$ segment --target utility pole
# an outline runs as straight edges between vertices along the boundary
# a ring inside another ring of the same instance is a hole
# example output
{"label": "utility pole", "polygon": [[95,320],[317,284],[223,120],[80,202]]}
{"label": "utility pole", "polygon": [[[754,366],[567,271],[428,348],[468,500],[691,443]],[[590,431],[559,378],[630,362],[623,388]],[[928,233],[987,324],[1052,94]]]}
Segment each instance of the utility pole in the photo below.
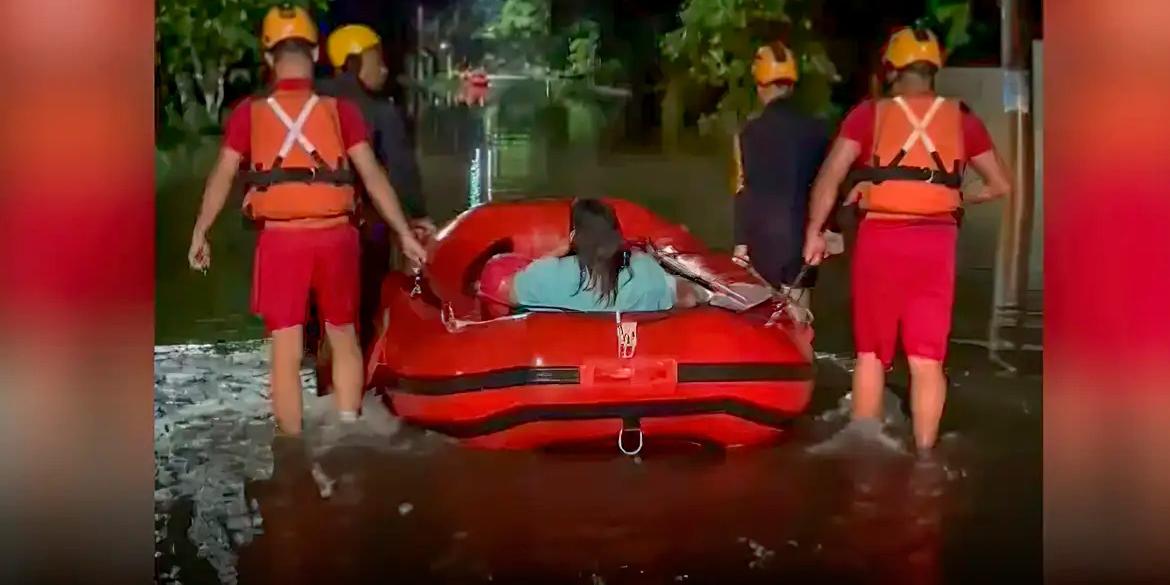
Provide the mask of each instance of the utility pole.
{"label": "utility pole", "polygon": [[421,83],[425,75],[425,71],[423,63],[424,35],[424,8],[421,2],[417,5],[416,36],[416,79]]}
{"label": "utility pole", "polygon": [[[1004,80],[1004,109],[1009,118],[1010,137],[1006,155],[1013,175],[1012,194],[1004,206],[998,243],[989,345],[992,359],[1013,372],[1016,368],[1002,360],[999,351],[1009,344],[1020,352],[1024,344],[1023,335],[1027,320],[1026,296],[1033,213],[1034,163],[1029,50],[1031,46],[1027,15],[1027,2],[1022,0],[1000,0],[1001,18],[1001,57]],[[1011,333],[1006,340],[1004,335],[1010,328]]]}
{"label": "utility pole", "polygon": [[415,160],[421,160],[422,154],[422,141],[420,137],[421,119],[423,113],[424,77],[423,60],[424,8],[420,0],[417,9],[416,32],[416,50],[414,62],[414,89],[412,97],[414,120],[416,130],[414,144]]}

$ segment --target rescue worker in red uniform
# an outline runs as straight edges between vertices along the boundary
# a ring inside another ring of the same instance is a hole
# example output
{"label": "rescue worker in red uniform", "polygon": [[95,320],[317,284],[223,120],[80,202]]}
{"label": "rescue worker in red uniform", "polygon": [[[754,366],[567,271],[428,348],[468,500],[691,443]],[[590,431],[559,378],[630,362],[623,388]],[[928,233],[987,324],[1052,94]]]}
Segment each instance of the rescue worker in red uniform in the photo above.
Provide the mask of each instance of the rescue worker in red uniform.
{"label": "rescue worker in red uniform", "polygon": [[338,415],[343,422],[357,420],[363,382],[362,357],[355,328],[358,300],[359,242],[352,216],[355,209],[354,181],[360,177],[374,204],[396,232],[406,255],[421,263],[426,253],[414,238],[390,184],[367,140],[367,131],[360,112],[352,103],[316,94],[311,83],[317,54],[317,28],[302,8],[273,7],[263,20],[262,39],[264,56],[275,77],[269,94],[245,100],[232,111],[225,125],[225,141],[204,190],[202,206],[193,231],[188,260],[193,269],[206,270],[212,261],[207,233],[224,205],[235,177],[246,160],[244,214],[261,225],[255,254],[252,305],[272,336],[271,393],[277,426],[284,435],[299,435],[302,424],[300,369],[304,328],[310,294],[314,295],[334,354],[333,375]]}
{"label": "rescue worker in red uniform", "polygon": [[759,48],[752,69],[763,110],[749,121],[734,139],[736,174],[734,217],[735,257],[742,262],[749,262],[756,271],[774,286],[787,292],[800,307],[808,308],[811,296],[807,291],[816,283],[816,269],[804,269],[802,256],[803,234],[807,217],[809,192],[828,145],[828,130],[823,122],[796,110],[789,102],[798,78],[797,58],[783,43],[776,41]]}
{"label": "rescue worker in red uniform", "polygon": [[848,114],[813,187],[810,216],[805,238],[804,257],[809,264],[819,264],[825,256],[824,227],[846,176],[854,183],[845,204],[858,203],[862,214],[852,265],[853,326],[857,356],[852,393],[852,421],[847,431],[871,436],[880,431],[885,370],[891,367],[899,335],[909,362],[911,381],[910,397],[916,447],[925,456],[935,444],[946,395],[945,361],[951,324],[958,228],[956,218],[964,201],[960,190],[964,169],[969,163],[983,179],[984,187],[964,202],[983,203],[1010,194],[1010,178],[982,122],[959,101],[935,95],[933,79],[942,65],[942,52],[935,36],[928,31],[903,28],[892,35],[883,56],[892,97],[862,102]]}

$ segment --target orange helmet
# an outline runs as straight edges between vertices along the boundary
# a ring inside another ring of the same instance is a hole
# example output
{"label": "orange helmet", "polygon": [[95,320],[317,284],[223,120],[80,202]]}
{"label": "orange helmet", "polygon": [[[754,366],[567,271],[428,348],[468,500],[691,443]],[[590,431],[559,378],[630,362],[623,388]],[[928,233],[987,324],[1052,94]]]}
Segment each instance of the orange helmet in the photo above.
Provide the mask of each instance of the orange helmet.
{"label": "orange helmet", "polygon": [[318,42],[318,33],[317,28],[307,11],[299,6],[282,5],[272,7],[264,17],[262,29],[262,46],[265,50],[269,50],[279,42],[290,39],[297,39],[309,42],[315,46]]}
{"label": "orange helmet", "polygon": [[[758,86],[784,82],[795,83],[798,78],[797,64],[793,52],[781,43],[778,42],[762,46],[758,49],[752,66],[752,72]],[[782,48],[782,54],[776,54],[776,48]]]}
{"label": "orange helmet", "polygon": [[899,70],[918,62],[925,62],[941,68],[943,61],[941,48],[935,35],[930,30],[905,27],[893,33],[888,42],[883,57],[883,63],[895,70]]}

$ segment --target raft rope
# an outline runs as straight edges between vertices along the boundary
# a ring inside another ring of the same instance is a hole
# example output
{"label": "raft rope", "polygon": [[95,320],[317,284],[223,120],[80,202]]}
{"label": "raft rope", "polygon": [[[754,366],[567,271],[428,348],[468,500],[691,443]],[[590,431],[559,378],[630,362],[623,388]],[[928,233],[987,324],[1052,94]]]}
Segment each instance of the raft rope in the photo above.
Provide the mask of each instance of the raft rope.
{"label": "raft rope", "polygon": [[[803,324],[811,324],[814,320],[814,316],[811,310],[795,304],[805,295],[805,289],[801,288],[800,293],[794,296],[791,291],[796,287],[789,285],[782,286],[781,290],[777,290],[748,263],[737,258],[733,258],[734,262],[746,270],[761,283],[773,289],[780,304],[769,319],[768,326],[776,323],[785,310],[796,321]],[[804,264],[793,282],[799,283],[811,268],[811,265]]]}

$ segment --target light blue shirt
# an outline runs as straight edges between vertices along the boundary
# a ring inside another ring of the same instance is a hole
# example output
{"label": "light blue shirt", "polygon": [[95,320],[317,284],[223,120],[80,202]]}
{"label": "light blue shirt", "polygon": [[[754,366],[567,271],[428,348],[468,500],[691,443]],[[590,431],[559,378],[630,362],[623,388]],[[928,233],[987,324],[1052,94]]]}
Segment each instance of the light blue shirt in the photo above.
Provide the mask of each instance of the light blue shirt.
{"label": "light blue shirt", "polygon": [[628,267],[619,272],[616,303],[609,305],[592,290],[585,290],[581,285],[581,275],[577,258],[573,256],[561,258],[545,258],[535,261],[516,275],[513,284],[513,293],[520,307],[536,310],[555,308],[588,312],[604,312],[663,311],[673,308],[675,296],[675,281],[658,263],[652,256],[640,253],[632,253]]}

